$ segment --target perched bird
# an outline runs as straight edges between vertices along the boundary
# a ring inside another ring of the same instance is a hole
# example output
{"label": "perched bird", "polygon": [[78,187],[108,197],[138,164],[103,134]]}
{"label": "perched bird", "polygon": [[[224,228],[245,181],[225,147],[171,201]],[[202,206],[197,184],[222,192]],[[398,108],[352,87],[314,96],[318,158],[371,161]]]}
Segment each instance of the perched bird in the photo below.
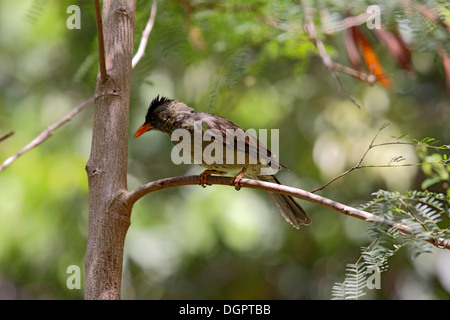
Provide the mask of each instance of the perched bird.
{"label": "perched bird", "polygon": [[[150,104],[144,123],[138,128],[134,135],[135,139],[148,131],[154,129],[168,134],[175,145],[184,152],[188,152],[188,156],[196,162],[207,168],[200,176],[198,183],[205,187],[208,175],[215,174],[237,173],[231,182],[235,185],[236,189],[240,189],[240,182],[245,174],[252,179],[281,184],[273,174],[282,167],[274,155],[260,142],[253,136],[248,134],[231,121],[218,115],[196,111],[182,102],[164,97],[158,95]],[[285,219],[297,229],[302,225],[310,225],[310,220],[299,204],[290,196],[282,194],[267,192],[274,202]],[[183,142],[173,139],[173,134],[181,131],[188,133],[189,141],[180,148]],[[205,152],[213,142],[217,148],[208,156]],[[199,133],[203,134],[208,137],[201,139],[200,142],[193,137]],[[198,155],[203,156],[198,160]],[[262,170],[266,170],[264,175]]]}

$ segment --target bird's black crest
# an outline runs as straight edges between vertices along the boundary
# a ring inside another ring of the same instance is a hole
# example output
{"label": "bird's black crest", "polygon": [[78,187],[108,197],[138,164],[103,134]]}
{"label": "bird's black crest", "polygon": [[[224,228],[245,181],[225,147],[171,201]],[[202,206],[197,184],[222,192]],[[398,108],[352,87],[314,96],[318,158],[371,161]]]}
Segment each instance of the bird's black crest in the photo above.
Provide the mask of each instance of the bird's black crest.
{"label": "bird's black crest", "polygon": [[153,110],[157,107],[163,104],[172,100],[166,97],[161,97],[158,95],[157,97],[153,99],[150,105],[149,109]]}
{"label": "bird's black crest", "polygon": [[171,101],[173,100],[166,97],[160,97],[159,95],[155,98],[154,98],[150,104],[146,117],[149,117],[157,107],[167,102]]}

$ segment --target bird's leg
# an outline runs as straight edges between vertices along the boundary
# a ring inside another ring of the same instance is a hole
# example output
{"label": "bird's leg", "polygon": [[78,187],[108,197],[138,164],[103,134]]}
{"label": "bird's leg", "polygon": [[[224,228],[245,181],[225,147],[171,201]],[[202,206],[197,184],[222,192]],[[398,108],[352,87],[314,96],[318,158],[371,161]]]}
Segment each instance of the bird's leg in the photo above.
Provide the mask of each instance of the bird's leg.
{"label": "bird's leg", "polygon": [[239,191],[241,187],[241,181],[248,167],[249,166],[245,166],[232,180],[231,183],[234,184],[236,190]]}
{"label": "bird's leg", "polygon": [[214,170],[205,170],[204,172],[199,175],[199,185],[200,185],[204,188],[205,188],[207,184],[207,180],[210,175],[213,174],[218,174],[222,175],[226,173],[220,171]]}

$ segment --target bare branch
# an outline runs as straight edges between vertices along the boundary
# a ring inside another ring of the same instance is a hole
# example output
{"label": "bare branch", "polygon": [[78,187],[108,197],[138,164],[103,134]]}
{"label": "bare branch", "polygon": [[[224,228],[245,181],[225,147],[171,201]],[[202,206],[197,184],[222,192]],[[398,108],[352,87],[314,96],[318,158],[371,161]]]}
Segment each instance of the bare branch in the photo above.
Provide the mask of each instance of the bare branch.
{"label": "bare branch", "polygon": [[12,136],[14,133],[14,131],[9,131],[9,132],[0,137],[0,142],[1,142]]}
{"label": "bare branch", "polygon": [[363,155],[356,164],[356,165],[349,169],[332,179],[324,185],[319,188],[315,189],[310,192],[314,193],[323,189],[338,179],[349,173],[354,170],[361,168],[361,164],[367,155],[368,153],[374,146],[375,141],[382,130],[386,128],[389,124],[390,123],[384,123],[379,129],[372,140],[370,144],[366,150]]}
{"label": "bare branch", "polygon": [[346,95],[348,99],[352,101],[359,109],[361,107],[358,103],[344,87],[340,78],[338,74],[335,69],[335,65],[328,53],[323,42],[317,38],[316,29],[311,15],[312,9],[306,6],[303,1],[300,1],[301,5],[302,5],[305,17],[305,28],[308,34],[311,41],[315,45],[324,64],[329,70],[336,82],[340,91]]}
{"label": "bare branch", "polygon": [[155,20],[157,9],[157,1],[155,0],[152,4],[150,16],[146,26],[143,32],[139,47],[135,55],[132,60],[132,67],[133,69],[144,55],[145,51],[148,41],[148,39],[153,28]]}
{"label": "bare branch", "polygon": [[357,16],[350,16],[340,21],[336,22],[331,19],[326,11],[321,11],[322,20],[324,21],[322,28],[323,32],[328,35],[348,29],[354,26],[358,26],[367,23],[367,19],[369,18],[371,14],[365,12]]}
{"label": "bare branch", "polygon": [[[71,120],[72,118],[83,110],[91,103],[95,100],[93,96],[76,107],[63,117],[57,122],[50,126],[46,129],[18,152],[7,159],[0,165],[0,172],[10,165],[20,156],[24,153],[32,149],[46,140],[52,136],[53,132],[64,124]],[[156,1],[154,1],[151,12],[149,21],[143,34],[137,54],[133,57],[132,68],[133,68],[137,65],[144,53],[148,42],[148,38],[151,32],[154,23],[156,12]],[[13,132],[11,132],[0,138],[0,142],[13,134]]]}
{"label": "bare branch", "polygon": [[54,131],[73,118],[77,114],[95,100],[92,96],[91,98],[85,101],[71,111],[55,123],[51,125],[18,152],[4,161],[0,166],[0,172],[2,171],[18,158],[20,156],[24,153],[30,150],[39,145],[46,140],[52,135]]}
{"label": "bare branch", "polygon": [[[370,144],[362,156],[359,160],[354,166],[340,174],[335,177],[322,186],[311,191],[313,193],[322,190],[326,187],[340,178],[357,169],[368,168],[385,168],[406,167],[421,166],[425,164],[440,164],[440,161],[432,161],[426,162],[410,163],[398,165],[392,165],[393,162],[399,162],[405,158],[398,159],[397,157],[393,158],[388,164],[382,165],[362,165],[362,163],[365,158],[370,150],[376,147],[386,146],[391,145],[405,145],[416,146],[420,143],[402,142],[398,141],[394,142],[387,142],[383,143],[375,144],[375,140],[383,129],[387,127],[388,123],[384,123],[380,128],[372,140]],[[449,150],[450,148],[449,146],[434,146],[427,144],[423,144],[425,147],[437,150]]]}
{"label": "bare branch", "polygon": [[[410,163],[398,165],[394,165],[390,164],[394,161],[390,160],[392,161],[388,164],[384,165],[363,165],[362,166],[360,162],[354,166],[335,177],[322,186],[311,191],[313,193],[322,190],[326,187],[340,178],[355,170],[359,169],[368,168],[389,168],[410,167],[418,167],[423,165],[426,163]],[[428,162],[425,164],[429,164],[434,163],[439,164],[438,160],[435,162]],[[363,160],[361,157],[360,161]]]}
{"label": "bare branch", "polygon": [[[354,208],[304,190],[287,186],[277,184],[263,181],[247,179],[242,179],[241,183],[242,187],[261,190],[269,192],[284,194],[317,204],[352,217],[366,221],[376,223],[395,228],[404,234],[413,235],[412,228],[394,221],[388,220],[365,211]],[[178,186],[195,185],[199,185],[199,176],[182,176],[178,177],[167,178],[147,183],[128,193],[127,198],[128,205],[132,205],[143,196],[156,191]],[[234,186],[230,177],[216,176],[209,176],[207,179],[207,184],[214,185],[219,185]],[[439,248],[450,249],[450,241],[443,238],[436,238],[431,237],[424,239]]]}
{"label": "bare branch", "polygon": [[361,81],[365,82],[369,85],[373,85],[377,80],[375,75],[373,74],[367,74],[363,72],[354,69],[337,63],[333,61],[332,64],[332,68],[336,70],[346,74]]}

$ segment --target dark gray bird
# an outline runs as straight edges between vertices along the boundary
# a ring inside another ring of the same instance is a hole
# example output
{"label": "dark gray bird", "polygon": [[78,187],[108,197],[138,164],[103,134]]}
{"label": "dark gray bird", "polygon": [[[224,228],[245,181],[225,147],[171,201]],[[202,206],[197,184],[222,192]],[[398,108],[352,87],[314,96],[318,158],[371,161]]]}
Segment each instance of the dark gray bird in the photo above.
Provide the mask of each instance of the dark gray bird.
{"label": "dark gray bird", "polygon": [[[277,160],[276,156],[254,137],[248,134],[230,120],[214,114],[198,112],[181,102],[175,100],[157,96],[151,103],[145,118],[145,122],[138,128],[134,135],[135,139],[153,128],[169,135],[173,143],[184,153],[189,152],[188,156],[197,163],[208,169],[200,175],[199,184],[205,186],[208,175],[215,174],[237,173],[232,182],[238,191],[244,174],[252,179],[281,184],[273,174],[283,167]],[[285,219],[297,229],[302,225],[310,225],[310,220],[300,205],[291,197],[286,195],[267,192],[274,202]],[[191,137],[186,141],[173,140],[173,133],[186,133]],[[195,134],[202,134],[203,138],[200,144],[195,142]],[[207,148],[212,149],[213,152],[207,153]],[[215,148],[210,147],[214,143]]]}

